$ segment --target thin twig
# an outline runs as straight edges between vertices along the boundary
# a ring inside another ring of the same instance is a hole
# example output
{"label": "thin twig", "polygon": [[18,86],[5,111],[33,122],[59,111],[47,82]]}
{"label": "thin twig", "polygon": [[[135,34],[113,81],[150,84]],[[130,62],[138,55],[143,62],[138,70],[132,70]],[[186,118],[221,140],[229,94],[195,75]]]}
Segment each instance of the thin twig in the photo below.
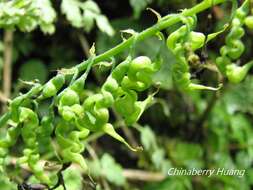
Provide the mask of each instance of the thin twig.
{"label": "thin twig", "polygon": [[201,138],[202,140],[205,135],[205,130],[204,125],[206,120],[207,120],[210,113],[215,105],[218,98],[217,97],[218,93],[216,91],[212,96],[206,108],[203,113],[198,119],[195,123],[196,123],[195,125],[198,132],[197,133],[193,133],[195,134],[194,137],[196,141],[200,141]]}
{"label": "thin twig", "polygon": [[2,94],[4,93],[0,91],[0,102],[5,103],[6,103],[8,102],[8,98],[4,96],[6,95]]}
{"label": "thin twig", "polygon": [[[133,134],[129,129],[124,122],[121,122],[122,126],[122,130],[124,134],[130,143],[133,147],[137,147],[139,146]],[[112,112],[118,121],[123,121],[122,117],[118,114],[114,108],[112,108]]]}
{"label": "thin twig", "polygon": [[[90,46],[88,41],[86,37],[80,33],[77,33],[77,37],[78,37],[80,43],[86,57],[87,58],[91,57],[90,56]],[[96,70],[96,68],[92,68],[92,73],[95,78],[97,82],[101,82],[101,77],[97,75]]]}
{"label": "thin twig", "polygon": [[151,182],[149,181],[156,182],[161,181],[165,179],[167,177],[163,174],[158,172],[150,172],[141,170],[129,169],[124,169],[123,172],[123,176],[128,179],[130,180],[139,181],[144,181]]}
{"label": "thin twig", "polygon": [[[161,181],[165,179],[166,177],[166,175],[160,172],[154,172],[142,170],[132,169],[125,169],[127,168],[123,169],[123,173],[122,173],[125,178],[129,180],[138,181],[143,181],[150,182]],[[85,174],[82,170],[79,165],[72,163],[71,166],[69,166],[70,169],[74,169],[74,170],[82,172],[84,174]],[[29,167],[26,165],[21,165],[22,170],[24,170],[28,172],[31,172]],[[12,159],[12,161],[11,163],[15,165],[17,159]],[[47,162],[45,161],[39,161],[40,164],[43,163]],[[92,155],[94,156],[93,152]]]}
{"label": "thin twig", "polygon": [[[88,144],[86,144],[86,148],[90,155],[91,155],[92,159],[99,162],[99,159],[96,153],[92,147]],[[101,180],[103,185],[105,189],[106,190],[110,190],[111,189],[107,181],[102,177],[101,176]]]}
{"label": "thin twig", "polygon": [[7,30],[5,30],[4,33],[3,41],[4,45],[3,60],[3,78],[2,91],[1,98],[2,106],[1,111],[4,112],[5,112],[7,108],[6,106],[7,101],[4,101],[10,97],[11,89],[12,68],[12,57],[13,39],[13,31]]}
{"label": "thin twig", "polygon": [[77,34],[78,36],[78,38],[80,42],[82,48],[85,54],[85,55],[87,58],[90,57],[90,51],[89,53],[90,48],[89,44],[85,36],[79,33]]}
{"label": "thin twig", "polygon": [[205,122],[209,115],[209,114],[214,106],[217,100],[217,94],[216,92],[214,93],[213,94],[210,100],[211,101],[209,101],[207,106],[203,113],[198,120],[197,125],[198,128],[203,126],[204,122]]}
{"label": "thin twig", "polygon": [[13,39],[13,31],[7,30],[4,33],[4,45],[3,62],[3,93],[4,97],[8,98],[10,97],[11,87],[11,79],[12,73],[11,69],[12,65],[12,57]]}

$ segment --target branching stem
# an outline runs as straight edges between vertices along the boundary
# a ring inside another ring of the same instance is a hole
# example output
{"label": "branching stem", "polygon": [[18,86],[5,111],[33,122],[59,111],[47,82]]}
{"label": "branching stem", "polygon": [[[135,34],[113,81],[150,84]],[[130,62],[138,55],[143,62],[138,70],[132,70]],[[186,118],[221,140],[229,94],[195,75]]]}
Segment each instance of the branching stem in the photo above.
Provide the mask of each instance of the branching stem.
{"label": "branching stem", "polygon": [[[113,48],[101,54],[94,57],[93,65],[102,61],[105,61],[116,55],[129,48],[133,43],[138,42],[157,34],[157,32],[158,32],[167,28],[181,21],[180,16],[191,16],[199,13],[213,6],[224,2],[229,0],[205,0],[193,7],[192,8],[183,10],[181,13],[175,14],[172,16],[166,16],[162,19],[156,24],[143,31],[139,33],[137,37],[135,35],[129,38]],[[84,71],[87,67],[89,65],[89,61],[86,60],[79,64],[74,67],[78,69],[79,73],[80,72]],[[4,123],[2,118],[0,118],[0,126],[1,128]],[[9,119],[10,115],[5,115],[5,121]]]}

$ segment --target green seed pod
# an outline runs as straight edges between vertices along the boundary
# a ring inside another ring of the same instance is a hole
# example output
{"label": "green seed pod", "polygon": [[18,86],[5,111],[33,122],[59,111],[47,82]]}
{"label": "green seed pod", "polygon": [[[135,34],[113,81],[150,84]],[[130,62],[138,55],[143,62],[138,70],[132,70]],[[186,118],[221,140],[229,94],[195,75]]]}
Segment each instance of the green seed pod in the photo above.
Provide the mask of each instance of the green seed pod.
{"label": "green seed pod", "polygon": [[36,131],[39,125],[39,121],[36,113],[31,110],[31,109],[23,107],[22,106],[19,110],[19,122],[24,124],[21,130],[21,132],[22,138],[26,146],[23,152],[24,156],[19,159],[17,163],[27,163],[29,167],[34,174],[36,178],[45,184],[52,185],[52,183],[48,176],[47,176],[43,170],[43,169],[39,164],[40,156],[38,152],[38,144],[37,135]]}
{"label": "green seed pod", "polygon": [[173,79],[176,85],[179,89],[183,91],[188,90],[217,90],[220,88],[215,88],[201,85],[192,83],[191,80],[190,68],[188,64],[189,57],[188,59],[187,55],[188,53],[186,50],[190,51],[192,53],[197,49],[201,48],[204,44],[205,40],[205,36],[203,34],[196,32],[191,31],[193,28],[193,23],[194,18],[189,17],[188,19],[183,19],[183,23],[185,24],[168,36],[167,41],[167,45],[168,49],[170,49],[175,56],[177,62],[172,65],[172,71]]}
{"label": "green seed pod", "polygon": [[82,155],[81,154],[84,150],[84,146],[81,140],[85,139],[89,134],[89,130],[88,130],[84,128],[83,127],[81,131],[77,131],[73,130],[74,127],[69,123],[65,121],[60,121],[56,127],[56,132],[55,130],[56,138],[57,142],[61,149],[60,150],[60,155],[62,156],[63,160],[64,163],[73,162],[79,164],[84,171],[87,172],[88,167]]}
{"label": "green seed pod", "polygon": [[[158,69],[157,65],[152,63],[150,59],[148,57],[144,56],[139,56],[130,62],[129,69],[127,73],[127,76],[124,77],[121,83],[122,87],[128,89],[132,89],[138,91],[143,91],[150,87],[152,83],[152,76]],[[158,63],[160,62],[156,62],[154,63]]]}
{"label": "green seed pod", "polygon": [[83,117],[84,113],[84,111],[81,105],[77,104],[75,104],[71,106],[63,106],[61,107],[60,112],[64,120],[68,121],[75,120],[77,116],[78,117]]}
{"label": "green seed pod", "polygon": [[61,105],[70,106],[76,104],[78,104],[80,101],[78,94],[74,91],[70,89],[66,89],[68,90],[64,91],[60,98],[59,103]]}
{"label": "green seed pod", "polygon": [[9,148],[13,146],[16,142],[20,134],[20,128],[18,127],[10,127],[9,129],[8,127],[7,133],[5,137],[5,138],[0,140],[0,171],[3,171],[4,164],[4,160],[8,154],[9,150]]}
{"label": "green seed pod", "polygon": [[51,116],[44,116],[41,121],[41,124],[39,128],[38,135],[40,137],[36,139],[38,139],[39,149],[41,153],[45,153],[53,151],[52,143],[51,139],[51,135],[52,135],[54,129],[53,120],[54,119],[53,116],[49,115]]}
{"label": "green seed pod", "polygon": [[248,16],[245,20],[245,24],[249,29],[253,29],[253,16],[251,15],[252,16]]}
{"label": "green seed pod", "polygon": [[188,41],[189,40],[192,51],[194,51],[202,47],[203,47],[203,46],[205,42],[205,38],[206,38],[204,34],[199,32],[196,32],[192,31],[193,32],[190,32],[189,37]]}
{"label": "green seed pod", "polygon": [[226,74],[230,82],[235,83],[240,83],[245,77],[250,69],[253,65],[253,61],[250,62],[242,66],[238,66],[234,64],[232,64],[228,65],[226,70]]}
{"label": "green seed pod", "polygon": [[123,62],[116,66],[109,77],[107,79],[102,87],[100,92],[96,94],[92,95],[85,99],[83,105],[84,115],[76,117],[77,119],[76,124],[79,129],[85,128],[91,131],[102,131],[108,134],[117,140],[123,143],[132,150],[135,151],[138,149],[133,148],[114,130],[112,125],[109,122],[109,112],[108,108],[114,107],[117,112],[125,119],[126,123],[130,125],[136,122],[147,106],[147,105],[151,103],[153,95],[150,95],[146,100],[142,101],[138,101],[137,92],[142,91],[146,89],[151,86],[152,82],[152,76],[160,67],[160,62],[152,63],[150,59],[144,56],[140,56],[131,61],[129,57]]}
{"label": "green seed pod", "polygon": [[249,22],[246,17],[249,12],[249,1],[245,0],[241,7],[240,7],[236,10],[235,15],[232,21],[232,25],[230,31],[225,40],[226,44],[220,49],[220,52],[221,56],[216,59],[216,63],[218,68],[221,72],[221,73],[226,75],[228,78],[230,82],[237,83],[241,82],[245,77],[252,66],[252,64],[246,64],[242,66],[238,66],[233,63],[234,60],[236,60],[241,57],[245,49],[245,47],[241,39],[244,35],[245,34],[244,30],[243,25]]}
{"label": "green seed pod", "polygon": [[58,74],[58,75],[54,77],[45,84],[42,92],[42,97],[44,98],[48,98],[56,95],[59,90],[61,89],[65,82],[65,78],[63,74]]}
{"label": "green seed pod", "polygon": [[44,98],[48,98],[53,96],[57,94],[57,90],[58,91],[56,87],[52,82],[47,82],[49,83],[45,84],[44,89],[43,87],[42,95]]}

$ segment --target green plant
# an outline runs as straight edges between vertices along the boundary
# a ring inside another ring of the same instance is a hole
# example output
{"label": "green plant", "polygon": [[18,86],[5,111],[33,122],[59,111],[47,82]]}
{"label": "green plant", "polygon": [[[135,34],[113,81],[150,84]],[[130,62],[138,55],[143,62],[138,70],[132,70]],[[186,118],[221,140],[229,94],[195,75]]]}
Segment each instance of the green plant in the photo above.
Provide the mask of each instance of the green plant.
{"label": "green plant", "polygon": [[243,43],[241,40],[245,32],[243,26],[245,22],[245,19],[249,12],[249,8],[250,4],[249,1],[244,1],[243,5],[235,11],[235,15],[231,22],[232,27],[231,25],[230,33],[227,35],[226,40],[226,45],[223,46],[220,51],[221,55],[221,57],[216,58],[216,63],[221,72],[227,76],[230,81],[234,83],[238,83],[244,79],[247,74],[247,73],[253,65],[253,62],[251,61],[242,66],[236,66],[238,65],[232,63],[233,60],[237,60],[241,56],[244,51],[245,48]]}
{"label": "green plant", "polygon": [[182,26],[170,35],[167,40],[167,45],[170,50],[175,54],[177,61],[177,63],[173,65],[172,69],[173,75],[174,80],[177,87],[182,90],[198,90],[196,89],[202,90],[206,89],[207,90],[218,90],[219,88],[208,87],[201,85],[192,83],[190,79],[191,78],[190,69],[188,64],[188,60],[196,59],[199,60],[199,58],[195,53],[194,55],[194,51],[204,46],[205,42],[205,38],[204,34],[192,31],[193,28],[196,23],[196,17],[194,16],[190,17],[182,18],[182,21],[185,25]]}
{"label": "green plant", "polygon": [[38,26],[40,27],[43,32],[51,34],[55,31],[55,28],[53,24],[56,18],[56,14],[54,9],[51,6],[51,2],[48,0],[39,1],[35,0],[36,1],[27,0],[29,1],[19,0],[13,0],[15,1],[10,1],[6,2],[4,1],[0,2],[1,11],[0,12],[1,18],[0,22],[0,26],[1,28],[12,29],[16,27],[17,27],[22,31],[28,31],[28,32],[33,30]]}
{"label": "green plant", "polygon": [[[206,0],[190,9],[187,9],[178,14],[172,14],[158,19],[158,23],[151,27],[140,33],[131,32],[132,36],[117,46],[100,55],[95,55],[94,49],[91,49],[91,57],[86,61],[69,69],[65,69],[59,70],[57,75],[44,85],[39,84],[37,81],[27,83],[33,87],[28,92],[17,97],[10,101],[9,108],[0,120],[0,127],[11,125],[8,129],[6,137],[0,141],[0,154],[2,170],[3,172],[6,165],[4,161],[8,154],[9,149],[14,146],[19,135],[21,135],[24,142],[24,147],[23,156],[17,159],[17,167],[26,162],[31,171],[40,182],[52,188],[57,183],[55,179],[57,177],[55,173],[49,175],[40,167],[39,163],[41,154],[46,154],[38,148],[43,144],[52,148],[51,139],[55,138],[57,143],[58,149],[55,150],[58,163],[65,165],[72,163],[76,163],[80,165],[83,170],[89,174],[89,170],[85,161],[81,154],[85,148],[85,141],[91,132],[101,132],[109,135],[128,146],[132,150],[137,150],[129,145],[115,130],[109,120],[109,109],[114,108],[118,114],[122,117],[127,125],[132,125],[137,122],[144,111],[152,102],[153,97],[155,93],[151,94],[145,99],[140,101],[139,94],[145,90],[149,89],[153,83],[152,77],[160,68],[162,61],[158,58],[152,60],[146,56],[142,56],[134,58],[133,54],[134,48],[136,43],[157,34],[162,38],[160,31],[182,21],[183,25],[169,36],[167,40],[167,45],[175,56],[177,61],[173,66],[173,78],[177,87],[184,90],[204,89],[215,90],[219,89],[195,84],[191,82],[190,68],[187,62],[197,56],[194,51],[204,46],[211,38],[216,37],[219,32],[206,37],[202,33],[194,32],[193,30],[196,23],[196,14],[205,10],[214,5],[225,2],[225,0]],[[109,61],[122,51],[130,48],[129,56],[125,60],[114,67],[102,86],[98,92],[89,96],[85,95],[86,86],[85,83],[92,66],[99,65],[104,61]],[[244,8],[249,6],[249,1],[246,0],[242,6],[236,10],[231,26],[231,31],[236,30],[242,31],[241,25],[248,13]],[[244,69],[237,78],[238,73],[234,74],[234,68],[230,63],[226,65],[226,71],[221,73],[226,75],[233,82],[240,82],[245,76],[250,68]],[[238,59],[241,55],[243,49],[240,40],[243,32],[239,32],[239,35],[235,35],[236,39],[229,37],[235,34],[228,33],[226,45],[230,45],[230,40],[239,44],[239,54],[228,53],[231,59]],[[46,114],[37,113],[38,106],[44,101],[48,101],[49,98],[51,103],[50,108]],[[217,60],[218,67],[225,62]],[[223,60],[227,54],[221,52]],[[224,46],[223,49],[232,48],[229,46]],[[67,16],[69,20],[76,17]],[[242,19],[240,13],[243,9]]]}
{"label": "green plant", "polygon": [[100,30],[111,36],[114,34],[114,31],[105,15],[101,14],[101,11],[97,4],[94,1],[90,0],[84,2],[77,0],[63,0],[61,4],[61,8],[62,12],[66,15],[67,20],[75,27],[80,28],[84,28],[85,32],[90,32],[91,30],[94,26],[95,22]]}

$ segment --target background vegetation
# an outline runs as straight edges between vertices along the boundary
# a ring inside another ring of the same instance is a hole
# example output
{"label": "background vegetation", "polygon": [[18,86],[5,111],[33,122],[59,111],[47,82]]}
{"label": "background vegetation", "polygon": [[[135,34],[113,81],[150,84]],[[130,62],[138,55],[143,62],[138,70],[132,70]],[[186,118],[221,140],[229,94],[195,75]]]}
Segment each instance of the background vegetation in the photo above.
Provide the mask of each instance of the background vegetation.
{"label": "background vegetation", "polygon": [[[156,96],[154,103],[149,109],[145,111],[139,122],[130,128],[126,128],[116,113],[114,117],[115,125],[120,127],[119,132],[133,145],[142,145],[144,150],[135,154],[108,136],[95,133],[89,138],[84,156],[87,160],[92,173],[92,177],[97,184],[97,189],[154,190],[218,189],[235,190],[239,189],[246,190],[250,189],[253,182],[253,132],[252,128],[253,102],[252,98],[253,88],[253,78],[250,73],[242,83],[236,85],[228,83],[220,77],[213,67],[214,58],[218,56],[218,50],[224,43],[225,32],[207,46],[205,51],[198,52],[205,55],[201,65],[192,70],[194,79],[206,84],[214,85],[223,81],[223,87],[219,92],[197,91],[182,93],[177,90],[172,82],[171,65],[176,61],[171,52],[165,47],[160,48],[161,44],[157,37],[150,38],[138,44],[135,50],[135,55],[146,55],[152,58],[159,52],[162,56],[165,63],[160,71],[154,77],[154,83],[161,81],[160,89]],[[94,1],[70,0],[56,0],[51,2],[44,0],[41,5],[45,12],[44,17],[33,17],[33,10],[27,13],[27,18],[23,22],[29,21],[30,25],[25,25],[14,17],[18,15],[18,11],[8,9],[10,13],[4,14],[7,8],[2,5],[0,0],[0,27],[6,28],[6,19],[10,16],[14,25],[20,23],[14,32],[1,30],[0,55],[0,66],[1,74],[6,63],[6,52],[12,51],[10,73],[0,76],[3,90],[1,96],[3,111],[6,98],[16,97],[20,92],[25,92],[27,88],[23,81],[38,79],[42,83],[48,81],[56,72],[60,68],[68,68],[79,63],[88,57],[90,47],[95,43],[96,53],[99,54],[113,47],[122,41],[120,31],[129,28],[140,31],[155,23],[157,18],[151,11],[145,9],[150,7],[163,15],[176,12],[181,9],[191,7],[198,2],[194,0],[131,0],[127,1],[113,0]],[[231,7],[226,3],[220,7],[216,6],[198,15],[198,23],[197,30],[206,33],[214,32],[229,20]],[[211,168],[246,169],[245,175],[240,178],[236,176],[167,176],[167,172],[170,167],[185,168]],[[68,190],[93,189],[93,185],[88,177],[78,168],[74,166],[64,171],[64,179]],[[93,68],[87,83],[87,91],[94,92],[98,90],[110,71],[110,67],[103,66]],[[253,35],[252,30],[247,30],[243,40],[247,50],[241,60],[242,61],[252,58]],[[16,184],[12,182],[4,175],[0,174],[1,189],[8,190],[16,189]],[[31,182],[35,182],[34,178],[25,173],[19,178],[26,178]],[[117,62],[122,60],[126,57],[127,51],[117,56]],[[45,112],[49,105],[45,103],[39,112]],[[163,31],[167,33],[172,32],[178,25]],[[13,152],[18,152],[20,146],[16,146]],[[4,129],[0,129],[0,136],[4,133]],[[8,162],[12,163],[11,157]]]}

